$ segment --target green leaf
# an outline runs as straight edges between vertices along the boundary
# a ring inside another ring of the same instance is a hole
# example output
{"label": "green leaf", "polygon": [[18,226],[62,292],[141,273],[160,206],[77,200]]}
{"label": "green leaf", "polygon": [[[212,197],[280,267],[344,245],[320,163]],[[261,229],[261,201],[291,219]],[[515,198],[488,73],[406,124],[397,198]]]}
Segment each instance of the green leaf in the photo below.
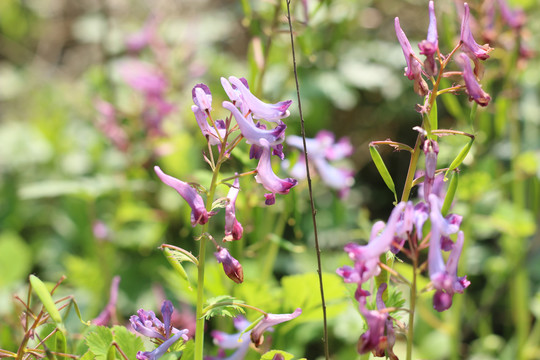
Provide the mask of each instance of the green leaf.
{"label": "green leaf", "polygon": [[209,319],[216,316],[223,316],[234,317],[240,314],[244,314],[245,312],[242,306],[237,304],[243,304],[243,301],[239,300],[227,295],[222,295],[209,299],[203,311],[203,315],[205,319]]}
{"label": "green leaf", "polygon": [[90,351],[94,354],[97,360],[106,360],[113,340],[111,329],[103,326],[95,326],[93,330],[88,333],[85,339]]}
{"label": "green leaf", "polygon": [[46,286],[39,278],[34,275],[30,275],[29,279],[33,289],[36,294],[40,299],[48,313],[51,319],[53,319],[61,331],[65,330],[62,320],[61,316],[55,304],[49,291]]}
{"label": "green leaf", "polygon": [[471,148],[474,141],[474,138],[470,138],[469,142],[465,145],[455,159],[453,160],[445,174],[445,180],[446,180],[449,173],[450,172],[458,167],[463,161],[469,152]]}
{"label": "green leaf", "polygon": [[[284,276],[281,280],[286,309],[302,308],[302,315],[295,319],[294,323],[313,321],[318,321],[322,319],[321,300],[319,288],[319,278],[317,273],[307,273],[295,275]],[[327,316],[330,319],[338,315],[347,306],[348,300],[348,296],[347,289],[344,284],[342,278],[335,274],[331,273],[323,273],[323,281],[326,305],[327,305]]]}
{"label": "green leaf", "polygon": [[94,354],[89,350],[83,354],[79,359],[80,360],[94,360],[96,357],[96,355]]}
{"label": "green leaf", "polygon": [[397,204],[397,195],[392,177],[391,176],[379,153],[374,146],[370,146],[370,153],[376,167],[388,188],[394,193],[395,200]]}
{"label": "green leaf", "polygon": [[112,329],[113,337],[114,341],[118,344],[119,347],[130,360],[135,360],[137,352],[145,350],[144,345],[142,339],[133,333],[127,330],[127,328],[122,326],[114,326]]}
{"label": "green leaf", "polygon": [[452,175],[444,201],[443,205],[441,209],[441,213],[444,217],[445,216],[447,215],[453,201],[457,188],[458,185],[459,173],[456,171],[452,173]]}
{"label": "green leaf", "polygon": [[179,252],[177,252],[168,248],[164,248],[164,253],[167,260],[178,274],[189,283],[189,288],[191,288],[188,275],[181,263],[183,261],[188,261],[192,262],[192,260],[187,256]]}
{"label": "green leaf", "polygon": [[189,360],[194,358],[194,341],[192,340],[188,340],[190,341],[185,342],[184,347],[182,354],[182,359]]}

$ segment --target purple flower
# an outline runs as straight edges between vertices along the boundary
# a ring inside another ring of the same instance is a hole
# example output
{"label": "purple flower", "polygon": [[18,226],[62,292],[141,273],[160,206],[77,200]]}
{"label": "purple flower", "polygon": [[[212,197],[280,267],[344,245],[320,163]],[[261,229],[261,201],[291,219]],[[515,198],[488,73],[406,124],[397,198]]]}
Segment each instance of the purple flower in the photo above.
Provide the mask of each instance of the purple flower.
{"label": "purple flower", "polygon": [[211,110],[212,97],[211,92],[207,85],[202,83],[194,86],[192,90],[192,97],[195,104],[201,111],[206,112]]}
{"label": "purple flower", "polygon": [[110,319],[116,317],[116,307],[118,294],[118,290],[120,281],[120,276],[115,276],[112,281],[110,288],[110,296],[109,301],[103,311],[93,320],[92,319],[92,324],[100,326],[105,326],[109,323]]}
{"label": "purple flower", "polygon": [[193,105],[191,108],[194,114],[200,129],[202,133],[207,139],[210,145],[217,145],[221,144],[220,138],[223,139],[226,133],[226,129],[224,128],[218,127],[219,122],[216,122],[217,129],[209,125],[207,119],[208,115],[197,106]]}
{"label": "purple flower", "polygon": [[162,129],[162,125],[163,119],[175,109],[174,105],[166,101],[163,97],[159,96],[147,96],[146,99],[145,109],[143,111],[142,117],[145,123],[146,128],[148,132],[152,135],[156,135],[161,136],[164,134]]}
{"label": "purple flower", "polygon": [[151,352],[145,352],[139,351],[136,356],[137,360],[156,360],[163,356],[173,344],[181,338],[188,341],[187,334],[188,330],[182,330],[163,342],[161,345]]}
{"label": "purple flower", "polygon": [[99,115],[97,121],[97,127],[112,143],[116,148],[122,151],[126,151],[129,146],[129,142],[127,134],[118,122],[115,109],[111,103],[98,99],[93,103]]}
{"label": "purple flower", "polygon": [[251,341],[257,346],[261,345],[263,341],[262,334],[272,326],[291,320],[297,317],[302,313],[302,309],[298,308],[291,314],[266,314],[262,320],[252,329],[251,334]]}
{"label": "purple flower", "polygon": [[227,249],[218,246],[217,250],[214,254],[218,262],[222,263],[225,274],[232,280],[236,283],[243,283],[243,269],[240,263],[234,258],[230,254]]}
{"label": "purple flower", "polygon": [[459,56],[458,64],[462,67],[463,73],[463,77],[465,82],[466,90],[469,96],[469,100],[477,103],[482,106],[487,106],[491,99],[490,95],[483,91],[474,74],[468,56],[462,53]]}
{"label": "purple flower", "polygon": [[264,139],[260,139],[260,143],[263,149],[257,168],[257,175],[255,176],[255,180],[262,185],[273,194],[277,193],[282,194],[288,194],[289,190],[297,184],[297,180],[290,178],[282,179],[277,176],[273,171],[271,163],[271,151],[270,144]]}
{"label": "purple flower", "polygon": [[236,218],[235,211],[235,205],[238,194],[240,190],[239,187],[239,180],[240,179],[236,178],[227,196],[228,202],[225,208],[225,236],[222,241],[227,241],[238,240],[242,238],[243,232],[243,228]]}
{"label": "purple flower", "polygon": [[[354,183],[353,171],[343,168],[339,168],[331,164],[329,161],[340,160],[352,154],[353,148],[348,138],[342,138],[336,143],[333,133],[321,129],[314,139],[306,138],[306,148],[309,160],[312,162],[324,183],[330,187],[339,191],[341,196],[345,196],[350,188]],[[306,178],[305,161],[301,155],[298,162],[291,170],[291,174],[300,178]],[[292,135],[286,138],[287,144],[303,151],[303,141],[301,137]]]}
{"label": "purple flower", "polygon": [[425,201],[428,201],[429,194],[430,194],[433,186],[435,177],[435,173],[437,166],[437,158],[439,151],[439,147],[437,142],[433,140],[426,139],[424,142],[423,149],[425,156],[425,164],[426,172],[425,170],[424,191],[424,197]]}
{"label": "purple flower", "polygon": [[[242,106],[250,110],[255,119],[263,119],[269,121],[277,121],[290,115],[290,112],[287,110],[291,104],[292,100],[283,101],[275,104],[267,104],[263,102],[251,93],[248,87],[239,79],[230,75],[229,80],[233,87],[240,92],[241,96]],[[234,94],[230,101],[236,101],[238,97]],[[225,90],[229,95],[228,86]]]}
{"label": "purple flower", "polygon": [[395,19],[395,29],[398,40],[402,48],[403,53],[405,57],[407,65],[406,69],[405,74],[410,80],[414,80],[414,88],[415,92],[421,96],[425,96],[428,92],[428,88],[426,83],[422,76],[422,72],[421,63],[417,59],[411,46],[405,34],[401,28],[398,16]]}
{"label": "purple flower", "polygon": [[470,10],[468,4],[464,2],[464,12],[462,20],[461,29],[461,35],[462,49],[468,57],[475,61],[476,64],[477,59],[485,60],[489,58],[488,53],[493,49],[487,44],[481,46],[476,42],[472,34],[470,27]]}
{"label": "purple flower", "polygon": [[[463,245],[464,237],[462,230],[458,232],[459,226],[454,219],[449,221],[443,218],[440,212],[440,208],[439,199],[433,194],[429,197],[431,208],[430,215],[432,226],[429,251],[428,256],[428,268],[431,281],[436,291],[434,297],[434,308],[440,312],[448,309],[452,304],[452,299],[455,292],[461,293],[471,284],[465,277],[457,277],[457,268]],[[458,231],[457,239],[445,264],[442,255],[442,244],[443,236],[447,236]]]}
{"label": "purple flower", "polygon": [[165,341],[169,338],[171,334],[180,334],[186,341],[188,338],[187,336],[188,330],[179,330],[171,326],[171,317],[174,309],[172,303],[167,300],[163,302],[161,310],[163,322],[158,319],[153,311],[146,311],[142,309],[138,310],[137,315],[130,316],[130,321],[133,329],[143,335],[152,338],[159,339]]}
{"label": "purple flower", "polygon": [[136,90],[148,96],[155,96],[162,97],[168,85],[168,82],[160,70],[148,63],[136,60],[128,60],[120,63],[120,74],[124,81]]}
{"label": "purple flower", "polygon": [[424,67],[426,72],[429,76],[433,76],[437,71],[437,66],[435,62],[434,56],[437,52],[438,48],[438,41],[437,22],[435,13],[434,9],[434,5],[433,1],[429,1],[429,24],[427,38],[419,43],[420,53],[421,54],[426,56],[426,59],[424,63]]}
{"label": "purple flower", "polygon": [[370,351],[377,357],[383,357],[387,356],[389,359],[396,360],[398,359],[392,350],[395,342],[395,334],[392,319],[389,318],[388,313],[383,311],[386,307],[382,299],[382,295],[387,288],[387,284],[383,283],[379,288],[376,296],[377,310],[368,310],[366,307],[366,298],[364,296],[359,299],[359,308],[368,326],[368,330],[360,336],[357,346],[357,350],[359,354],[364,354]]}
{"label": "purple flower", "polygon": [[380,255],[390,250],[395,238],[398,223],[402,218],[403,211],[408,204],[402,202],[396,206],[392,212],[386,225],[381,221],[376,222],[372,228],[369,243],[366,245],[360,245],[353,243],[346,244],[344,249],[354,262],[354,267],[344,266],[336,270],[337,274],[341,276],[346,283],[357,283],[360,290],[361,284],[380,273],[380,269],[378,265]]}
{"label": "purple flower", "polygon": [[[229,334],[219,331],[212,331],[211,335],[212,335],[214,344],[220,347],[221,352],[220,356],[214,357],[205,357],[205,360],[243,360],[249,349],[250,341],[250,336],[251,330],[241,334],[250,324],[243,316],[239,316],[234,319],[235,328],[240,332],[233,334]],[[237,349],[231,356],[227,357],[222,349]]]}
{"label": "purple flower", "polygon": [[517,9],[513,10],[509,7],[508,3],[504,0],[499,0],[498,2],[503,20],[513,29],[518,30],[525,24],[526,19],[525,14],[522,9]]}
{"label": "purple flower", "polygon": [[393,210],[386,225],[382,222],[375,223],[372,229],[369,243],[366,245],[360,245],[353,243],[347,244],[344,251],[348,252],[350,258],[355,261],[364,261],[369,259],[378,258],[382,254],[389,250],[393,242],[396,231],[397,224],[401,217],[402,213],[406,206],[406,203],[400,202]]}
{"label": "purple flower", "polygon": [[196,190],[187,183],[166,174],[156,165],[154,169],[159,178],[167,185],[175,189],[186,201],[192,209],[191,218],[191,223],[193,227],[197,224],[201,224],[202,225],[206,223],[211,215],[206,209],[202,197],[198,194]]}
{"label": "purple flower", "polygon": [[155,37],[158,23],[156,17],[151,17],[151,19],[145,24],[143,28],[136,32],[128,36],[125,41],[126,46],[129,51],[134,52],[138,52],[142,50],[150,44]]}
{"label": "purple flower", "polygon": [[267,130],[256,126],[252,120],[251,115],[243,116],[235,105],[230,102],[224,101],[223,103],[223,107],[231,112],[234,116],[242,134],[246,139],[247,143],[262,146],[261,140],[265,140],[270,146],[273,146],[282,143],[284,139],[284,132],[286,128],[286,124],[280,123],[276,128]]}

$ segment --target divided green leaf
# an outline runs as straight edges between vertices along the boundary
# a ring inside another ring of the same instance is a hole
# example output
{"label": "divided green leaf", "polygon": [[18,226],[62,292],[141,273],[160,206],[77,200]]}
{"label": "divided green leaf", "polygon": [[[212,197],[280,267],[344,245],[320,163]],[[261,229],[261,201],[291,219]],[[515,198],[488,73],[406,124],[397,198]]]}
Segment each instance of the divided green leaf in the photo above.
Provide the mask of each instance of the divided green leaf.
{"label": "divided green leaf", "polygon": [[234,317],[240,314],[244,314],[245,312],[242,306],[238,305],[244,303],[243,301],[235,299],[236,298],[226,295],[222,295],[209,299],[205,308],[203,317],[206,319],[217,316],[223,316]]}
{"label": "divided green leaf", "polygon": [[145,350],[144,345],[142,339],[129,331],[126,327],[120,326],[113,326],[112,331],[114,340],[118,345],[121,350],[122,350],[129,360],[135,360],[137,352]]}
{"label": "divided green leaf", "polygon": [[87,335],[85,341],[88,346],[90,351],[94,354],[97,360],[106,360],[108,356],[109,349],[113,341],[113,335],[110,329],[106,327],[102,326],[95,326]]}

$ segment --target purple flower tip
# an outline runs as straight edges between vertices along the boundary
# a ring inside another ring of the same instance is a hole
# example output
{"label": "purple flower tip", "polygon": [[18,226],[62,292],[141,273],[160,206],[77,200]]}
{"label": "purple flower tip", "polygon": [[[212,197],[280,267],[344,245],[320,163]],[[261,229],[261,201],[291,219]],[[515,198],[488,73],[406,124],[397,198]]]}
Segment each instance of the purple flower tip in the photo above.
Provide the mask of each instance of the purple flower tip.
{"label": "purple flower tip", "polygon": [[159,178],[167,185],[175,189],[186,201],[192,209],[191,218],[192,227],[198,224],[203,225],[208,222],[209,218],[212,214],[207,211],[203,200],[196,190],[187,183],[173,177],[164,173],[159,166],[155,166],[154,169]]}

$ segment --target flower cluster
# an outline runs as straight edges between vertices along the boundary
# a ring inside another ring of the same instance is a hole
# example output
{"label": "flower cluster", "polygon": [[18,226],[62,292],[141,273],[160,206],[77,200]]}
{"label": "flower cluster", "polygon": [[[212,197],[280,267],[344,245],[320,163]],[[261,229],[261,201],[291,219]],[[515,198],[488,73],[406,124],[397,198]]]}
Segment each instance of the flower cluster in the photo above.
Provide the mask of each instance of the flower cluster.
{"label": "flower cluster", "polygon": [[[212,115],[212,93],[206,84],[196,84],[192,90],[193,104],[191,108],[201,132],[208,142],[209,154],[205,158],[214,171],[229,158],[232,151],[244,138],[251,147],[250,158],[258,160],[254,179],[270,192],[265,195],[265,204],[270,205],[275,204],[275,194],[286,194],[297,184],[297,180],[290,178],[282,179],[274,173],[271,162],[273,154],[283,160],[283,145],[286,126],[282,119],[289,116],[290,100],[271,104],[265,103],[252,94],[246,80],[232,76],[227,79],[221,78],[222,86],[231,101],[224,101],[222,106],[231,113],[225,120],[214,119]],[[191,226],[204,225],[217,213],[208,209],[202,197],[196,189],[189,184],[164,173],[159,167],[155,166],[154,170],[160,179],[167,185],[173,188],[181,195],[191,208]],[[224,242],[238,240],[243,237],[243,227],[236,217],[236,200],[240,191],[240,176],[236,173],[225,200],[225,217]],[[238,261],[232,257],[226,248],[218,245],[214,241],[216,248],[215,257],[223,266],[224,271],[229,278],[238,283],[243,282],[243,270]],[[219,154],[216,162],[213,155],[212,146],[216,146]],[[336,147],[336,152],[341,151]],[[265,123],[258,121],[263,119]],[[267,128],[271,124],[275,125]]]}
{"label": "flower cluster", "polygon": [[[381,349],[382,329],[386,328],[385,348],[390,357],[389,347],[393,332],[389,330],[388,318],[379,313],[367,311],[365,307],[366,297],[370,294],[364,290],[362,286],[381,272],[379,257],[389,251],[397,254],[401,251],[406,255],[410,255],[415,249],[421,250],[429,246],[427,265],[431,282],[431,287],[436,290],[433,299],[433,306],[438,311],[444,311],[451,307],[454,293],[462,293],[471,283],[464,277],[457,277],[457,267],[463,244],[464,238],[463,232],[458,230],[462,219],[460,215],[451,214],[444,217],[441,213],[441,199],[435,194],[429,194],[427,202],[420,202],[415,205],[411,202],[401,202],[393,210],[386,224],[380,220],[373,225],[368,245],[362,245],[351,243],[347,244],[344,249],[354,263],[353,267],[347,265],[337,269],[337,274],[341,276],[346,283],[353,283],[358,286],[354,296],[359,303],[359,309],[370,329],[360,338],[359,353],[365,353],[372,350],[375,354],[384,354]],[[431,225],[429,234],[424,235],[424,226],[429,219]],[[451,251],[448,260],[444,263],[443,252]],[[454,242],[450,236],[457,233],[457,238]],[[384,308],[380,303],[379,298],[377,302],[379,310]],[[403,249],[405,242],[409,243],[409,249]]]}
{"label": "flower cluster", "polygon": [[131,56],[118,62],[114,68],[121,80],[141,96],[142,105],[136,114],[122,114],[113,104],[101,99],[96,99],[94,105],[98,113],[97,126],[101,131],[112,143],[117,149],[126,152],[130,144],[130,134],[121,124],[122,118],[138,117],[142,120],[141,126],[145,134],[151,137],[161,137],[165,135],[162,126],[164,119],[175,110],[175,106],[167,100],[166,96],[171,87],[165,75],[164,69],[149,62],[141,60],[135,56],[146,48],[150,48],[153,57],[158,59],[157,63],[163,63],[163,59],[166,54],[166,45],[157,33],[158,20],[153,16],[142,29],[126,38],[125,45]]}
{"label": "flower cluster", "polygon": [[[339,197],[345,197],[354,183],[353,171],[345,167],[337,167],[333,163],[344,159],[352,154],[354,150],[348,138],[344,137],[335,142],[334,134],[329,131],[321,130],[316,134],[315,138],[306,138],[306,148],[310,164],[312,164],[324,183],[329,187],[338,191]],[[296,164],[290,170],[291,175],[298,179],[304,179],[306,175],[305,157],[300,156]],[[287,144],[300,150],[304,150],[302,137],[294,135],[289,135],[286,139]]]}
{"label": "flower cluster", "polygon": [[[264,340],[263,333],[267,331],[272,331],[272,326],[291,320],[301,315],[302,311],[299,307],[292,314],[266,314],[251,330],[245,331],[252,324],[242,316],[240,316],[234,319],[234,326],[239,332],[234,334],[230,334],[220,331],[212,331],[212,336],[215,344],[220,347],[219,354],[217,357],[206,357],[205,360],[240,360],[244,358],[250,346],[250,343],[257,347],[261,345]],[[226,357],[224,349],[237,349],[230,357]]]}
{"label": "flower cluster", "polygon": [[[432,77],[437,76],[439,67],[444,70],[450,58],[457,50],[461,50],[456,61],[461,68],[461,75],[465,83],[464,87],[468,94],[470,101],[474,101],[482,106],[487,106],[491,98],[487,93],[483,91],[478,81],[482,74],[482,66],[479,60],[485,60],[489,58],[489,53],[492,49],[488,44],[480,45],[476,42],[471,31],[470,18],[470,10],[468,4],[464,2],[464,8],[461,26],[460,42],[449,56],[441,55],[438,43],[437,23],[433,1],[429,1],[429,16],[430,20],[428,30],[427,38],[419,43],[420,54],[425,55],[425,59],[422,63],[415,53],[408,39],[400,26],[399,18],[395,17],[395,29],[398,40],[402,48],[407,64],[405,74],[410,80],[414,80],[414,91],[423,97],[431,92],[423,76]],[[474,63],[474,72],[470,60]]]}
{"label": "flower cluster", "polygon": [[171,346],[181,338],[186,341],[188,340],[188,329],[178,330],[171,325],[171,320],[174,309],[172,303],[167,300],[162,303],[161,311],[163,322],[156,317],[153,311],[139,310],[136,315],[131,316],[130,321],[133,330],[141,334],[154,340],[160,344],[156,349],[150,352],[145,352],[139,351],[136,356],[138,360],[156,360],[166,353]]}

